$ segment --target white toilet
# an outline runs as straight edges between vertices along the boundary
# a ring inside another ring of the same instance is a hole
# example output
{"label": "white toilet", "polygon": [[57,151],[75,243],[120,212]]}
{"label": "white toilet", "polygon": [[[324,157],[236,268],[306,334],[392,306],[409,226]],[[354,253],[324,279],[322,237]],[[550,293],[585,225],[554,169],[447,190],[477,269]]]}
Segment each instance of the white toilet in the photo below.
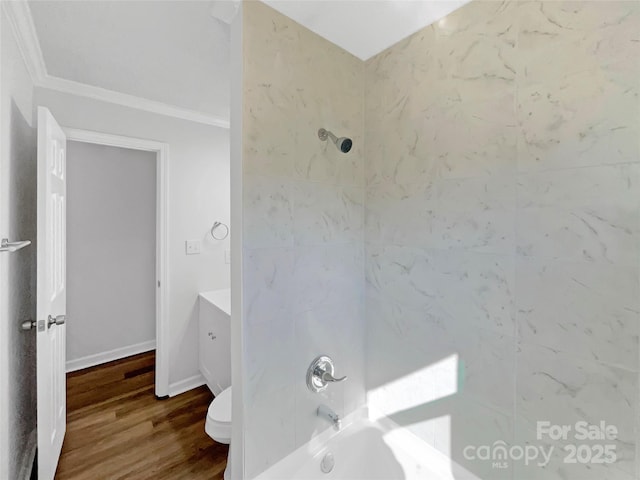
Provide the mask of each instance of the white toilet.
{"label": "white toilet", "polygon": [[[231,452],[232,408],[232,388],[230,384],[231,369],[230,360],[230,297],[228,289],[201,293],[199,301],[199,319],[200,341],[199,364],[201,372],[205,378],[209,388],[215,396],[208,409],[205,425],[205,432],[216,442],[230,445]],[[225,480],[231,480],[230,452],[224,475]]]}
{"label": "white toilet", "polygon": [[211,403],[208,409],[205,427],[206,433],[214,440],[219,443],[226,444],[230,444],[231,438],[231,426],[232,392],[231,386],[220,393]]}
{"label": "white toilet", "polygon": [[[231,444],[231,435],[232,387],[228,387],[215,397],[208,409],[205,425],[205,431],[214,441],[224,444]],[[224,474],[224,480],[231,480],[231,466],[230,462],[231,456],[231,448],[230,446],[227,464]]]}

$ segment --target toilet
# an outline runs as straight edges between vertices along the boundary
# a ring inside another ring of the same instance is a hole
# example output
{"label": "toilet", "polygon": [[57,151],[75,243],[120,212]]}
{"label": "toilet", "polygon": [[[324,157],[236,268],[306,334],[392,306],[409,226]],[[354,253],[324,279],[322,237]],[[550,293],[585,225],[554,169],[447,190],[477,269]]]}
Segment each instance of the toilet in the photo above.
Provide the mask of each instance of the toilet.
{"label": "toilet", "polygon": [[230,444],[231,438],[231,423],[232,387],[229,387],[219,394],[211,403],[208,409],[205,425],[205,432],[214,440],[219,443],[226,444]]}
{"label": "toilet", "polygon": [[[205,431],[214,441],[224,444],[231,444],[231,431],[232,391],[232,387],[228,387],[215,397],[208,408],[205,426]],[[231,453],[230,449],[227,464],[224,474],[224,480],[231,480],[231,467],[230,463]]]}
{"label": "toilet", "polygon": [[230,352],[230,294],[228,289],[200,293],[199,299],[199,329],[200,337],[199,366],[209,388],[215,396],[208,409],[205,424],[205,432],[216,442],[230,445],[228,460],[224,475],[225,480],[231,480],[231,462],[232,398]]}

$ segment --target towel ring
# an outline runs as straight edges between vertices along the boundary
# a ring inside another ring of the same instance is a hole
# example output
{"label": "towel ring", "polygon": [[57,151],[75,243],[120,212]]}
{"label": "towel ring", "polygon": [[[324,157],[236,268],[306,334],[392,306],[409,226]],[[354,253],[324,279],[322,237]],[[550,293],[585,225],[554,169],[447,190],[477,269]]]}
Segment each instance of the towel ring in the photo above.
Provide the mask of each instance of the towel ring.
{"label": "towel ring", "polygon": [[[226,224],[216,221],[213,225],[210,231],[211,236],[216,240],[222,240],[226,239],[229,234],[229,228]],[[215,231],[218,227],[224,227],[225,231],[224,235],[220,236],[216,236]]]}

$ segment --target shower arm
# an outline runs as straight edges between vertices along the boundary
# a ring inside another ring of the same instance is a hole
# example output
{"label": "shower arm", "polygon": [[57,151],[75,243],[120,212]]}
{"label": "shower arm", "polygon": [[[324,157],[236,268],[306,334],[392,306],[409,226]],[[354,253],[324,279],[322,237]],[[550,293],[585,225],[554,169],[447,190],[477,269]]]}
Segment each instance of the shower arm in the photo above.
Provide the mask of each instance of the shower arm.
{"label": "shower arm", "polygon": [[318,136],[321,141],[326,141],[329,137],[335,145],[338,139],[332,132],[327,130],[323,128],[320,128],[318,132]]}
{"label": "shower arm", "polygon": [[336,144],[338,139],[331,131],[327,131],[327,134],[328,136],[334,144]]}

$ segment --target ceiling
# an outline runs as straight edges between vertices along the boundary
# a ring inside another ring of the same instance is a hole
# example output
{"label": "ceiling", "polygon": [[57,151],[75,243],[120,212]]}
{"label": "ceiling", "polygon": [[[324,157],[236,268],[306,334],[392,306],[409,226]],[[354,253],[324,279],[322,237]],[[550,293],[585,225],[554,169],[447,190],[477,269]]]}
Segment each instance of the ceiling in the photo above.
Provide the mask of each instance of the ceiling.
{"label": "ceiling", "polygon": [[471,0],[296,0],[262,0],[267,4],[326,39],[348,51],[362,60],[366,60],[426,26],[440,19]]}
{"label": "ceiling", "polygon": [[112,1],[108,0],[58,1],[39,0],[29,2],[31,12],[46,66],[49,75],[225,118],[229,116],[229,26],[211,16],[211,1]]}
{"label": "ceiling", "polygon": [[[223,11],[225,18],[233,14],[238,0],[131,0],[123,1],[101,0],[32,0],[28,2],[48,75],[173,106],[223,119],[229,119],[230,29],[228,24],[215,18],[212,13]],[[443,17],[470,0],[262,0],[267,4],[328,40],[364,60],[376,54],[429,24]]]}

